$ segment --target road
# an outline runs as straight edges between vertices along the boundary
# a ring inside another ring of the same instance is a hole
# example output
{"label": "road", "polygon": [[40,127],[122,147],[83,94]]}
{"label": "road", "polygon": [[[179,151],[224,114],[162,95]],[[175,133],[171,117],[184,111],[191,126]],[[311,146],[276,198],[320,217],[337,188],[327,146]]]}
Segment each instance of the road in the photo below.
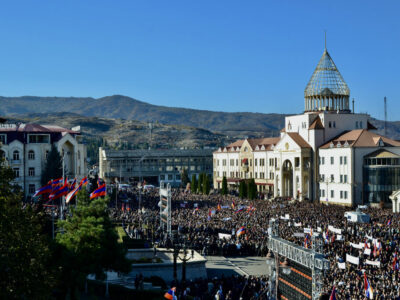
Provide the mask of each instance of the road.
{"label": "road", "polygon": [[266,275],[266,271],[267,267],[266,265],[265,258],[261,257],[229,257],[229,258],[222,256],[206,256],[207,261],[206,265],[208,277],[214,277],[224,275],[224,276],[239,275],[256,275],[254,276]]}

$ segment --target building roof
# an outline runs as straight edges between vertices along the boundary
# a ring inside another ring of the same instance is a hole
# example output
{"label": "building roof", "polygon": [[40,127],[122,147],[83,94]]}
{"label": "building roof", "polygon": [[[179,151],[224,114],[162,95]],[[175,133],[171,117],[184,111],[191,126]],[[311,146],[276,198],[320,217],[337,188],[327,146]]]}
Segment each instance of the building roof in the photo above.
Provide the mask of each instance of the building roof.
{"label": "building roof", "polygon": [[343,146],[348,147],[375,147],[379,146],[394,147],[400,147],[400,142],[391,139],[364,129],[359,129],[357,130],[346,131],[340,135],[334,138],[320,147],[322,149],[327,149],[333,147],[339,147]]}
{"label": "building roof", "polygon": [[[277,144],[279,142],[280,138],[281,137],[270,137],[268,138],[246,139],[253,151],[261,151],[270,150],[272,146]],[[243,144],[245,140],[238,140],[233,143],[232,143],[225,147],[222,147],[216,151],[214,152],[216,153],[221,152],[220,149],[222,150],[226,148],[229,152],[235,152],[239,152],[241,147]],[[260,147],[264,146],[264,149],[260,150],[262,149],[255,150],[257,146]],[[233,147],[233,151],[232,150]]]}
{"label": "building roof", "polygon": [[347,85],[328,52],[326,48],[325,49],[322,56],[304,91],[305,97],[316,96],[324,96],[339,95],[348,96],[350,95],[350,91]]}
{"label": "building roof", "polygon": [[64,128],[59,126],[53,125],[42,125],[31,123],[26,124],[22,123],[20,124],[2,124],[0,127],[0,132],[17,132],[38,133],[68,133],[79,134],[79,132]]}
{"label": "building roof", "polygon": [[376,130],[377,129],[373,124],[368,121],[367,122],[367,129],[370,130]]}
{"label": "building roof", "polygon": [[324,127],[321,120],[319,116],[317,116],[317,117],[312,123],[309,128],[310,129],[324,129]]}
{"label": "building roof", "polygon": [[299,133],[293,132],[291,132],[285,133],[290,136],[293,141],[299,146],[302,148],[311,148],[311,146],[301,137]]}

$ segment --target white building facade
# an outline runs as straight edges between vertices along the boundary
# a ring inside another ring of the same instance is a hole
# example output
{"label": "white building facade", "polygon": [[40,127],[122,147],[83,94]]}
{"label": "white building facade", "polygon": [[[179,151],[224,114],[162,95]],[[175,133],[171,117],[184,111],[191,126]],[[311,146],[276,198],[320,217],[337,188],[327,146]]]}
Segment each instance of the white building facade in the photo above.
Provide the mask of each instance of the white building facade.
{"label": "white building facade", "polygon": [[15,182],[20,185],[24,191],[26,199],[29,199],[41,185],[41,176],[48,154],[51,149],[52,144],[55,144],[60,154],[64,157],[65,175],[72,179],[76,177],[79,180],[83,178],[87,172],[86,161],[86,147],[82,142],[82,138],[79,126],[73,130],[51,125],[25,124],[6,124],[0,124],[0,155],[13,170],[15,175]]}
{"label": "white building facade", "polygon": [[[257,183],[263,173],[263,183],[270,185],[268,190],[273,196],[315,201],[349,206],[367,203],[391,203],[389,196],[393,190],[399,189],[400,164],[400,143],[375,133],[376,129],[369,121],[370,116],[366,114],[355,114],[349,107],[350,90],[344,80],[326,49],[323,54],[304,92],[305,110],[303,114],[285,117],[285,127],[281,131],[280,137],[267,147],[256,144],[260,139],[249,139],[236,142],[214,152],[214,184],[217,188],[225,175],[228,182],[236,182],[253,177]],[[223,170],[219,161],[230,152],[239,153],[239,163],[245,158],[241,153],[246,153],[244,146],[251,150],[246,157],[249,162],[248,166],[241,166],[243,172],[238,174]],[[261,172],[255,161],[259,162],[262,157],[267,162]],[[254,147],[247,147],[253,143]]]}

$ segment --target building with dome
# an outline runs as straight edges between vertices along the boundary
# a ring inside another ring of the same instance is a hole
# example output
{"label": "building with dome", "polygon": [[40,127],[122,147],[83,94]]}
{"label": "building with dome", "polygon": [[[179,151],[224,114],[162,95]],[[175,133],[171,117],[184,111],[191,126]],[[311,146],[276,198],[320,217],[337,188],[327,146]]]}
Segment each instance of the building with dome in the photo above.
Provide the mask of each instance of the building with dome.
{"label": "building with dome", "polygon": [[389,195],[395,190],[400,189],[400,142],[387,138],[376,133],[376,129],[369,121],[369,114],[354,113],[354,107],[350,110],[350,90],[328,52],[326,48],[304,91],[304,114],[285,117],[285,125],[278,138],[250,139],[240,140],[219,149],[213,153],[213,169],[214,187],[220,188],[224,175],[232,189],[242,180],[254,178],[260,192],[276,197],[284,197],[302,200],[306,199],[328,203],[346,205],[390,203]]}

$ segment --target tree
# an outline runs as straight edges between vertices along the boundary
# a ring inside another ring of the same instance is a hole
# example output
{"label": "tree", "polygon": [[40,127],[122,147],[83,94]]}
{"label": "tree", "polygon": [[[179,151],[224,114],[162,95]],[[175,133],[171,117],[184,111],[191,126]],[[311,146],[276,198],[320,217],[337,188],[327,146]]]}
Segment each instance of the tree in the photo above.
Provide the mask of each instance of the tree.
{"label": "tree", "polygon": [[53,269],[49,267],[51,259],[50,242],[49,238],[43,234],[42,226],[38,216],[39,212],[34,212],[30,207],[22,208],[22,193],[20,188],[11,184],[14,178],[14,174],[12,170],[4,165],[0,157],[0,299],[50,299],[54,276]]}
{"label": "tree", "polygon": [[222,184],[221,193],[223,195],[227,195],[228,189],[227,184],[227,180],[225,175],[222,180]]}
{"label": "tree", "polygon": [[245,181],[240,181],[239,188],[239,197],[242,199],[247,197],[247,183],[246,185]]}
{"label": "tree", "polygon": [[210,191],[210,176],[207,176],[205,173],[203,176],[203,194],[208,195]]}
{"label": "tree", "polygon": [[187,170],[188,169],[184,168],[182,169],[181,180],[182,186],[185,187],[188,185],[186,184],[190,182]]}
{"label": "tree", "polygon": [[53,144],[52,144],[50,152],[48,154],[44,169],[42,171],[41,177],[41,181],[42,185],[46,185],[50,180],[59,178],[63,176],[62,173],[62,165],[63,163],[62,158],[55,145]]}
{"label": "tree", "polygon": [[194,174],[192,174],[191,188],[191,192],[194,193],[196,193],[197,189],[197,182],[196,175]]}
{"label": "tree", "polygon": [[198,193],[201,194],[203,190],[203,177],[204,173],[200,173],[199,176],[197,187],[198,189]]}
{"label": "tree", "polygon": [[256,198],[257,194],[257,187],[254,179],[250,179],[248,182],[248,186],[247,193],[249,199],[254,200]]}
{"label": "tree", "polygon": [[76,288],[80,285],[82,285],[88,274],[95,274],[97,278],[101,279],[105,278],[105,271],[110,270],[127,273],[130,269],[130,265],[125,256],[126,250],[123,245],[118,243],[118,235],[109,217],[107,210],[108,198],[96,198],[93,200],[89,200],[89,195],[85,190],[81,190],[78,194],[78,205],[72,209],[72,214],[65,220],[58,221],[58,226],[63,229],[57,235],[56,240],[62,248],[62,274],[64,285],[64,291],[68,290],[71,298],[75,297]]}

